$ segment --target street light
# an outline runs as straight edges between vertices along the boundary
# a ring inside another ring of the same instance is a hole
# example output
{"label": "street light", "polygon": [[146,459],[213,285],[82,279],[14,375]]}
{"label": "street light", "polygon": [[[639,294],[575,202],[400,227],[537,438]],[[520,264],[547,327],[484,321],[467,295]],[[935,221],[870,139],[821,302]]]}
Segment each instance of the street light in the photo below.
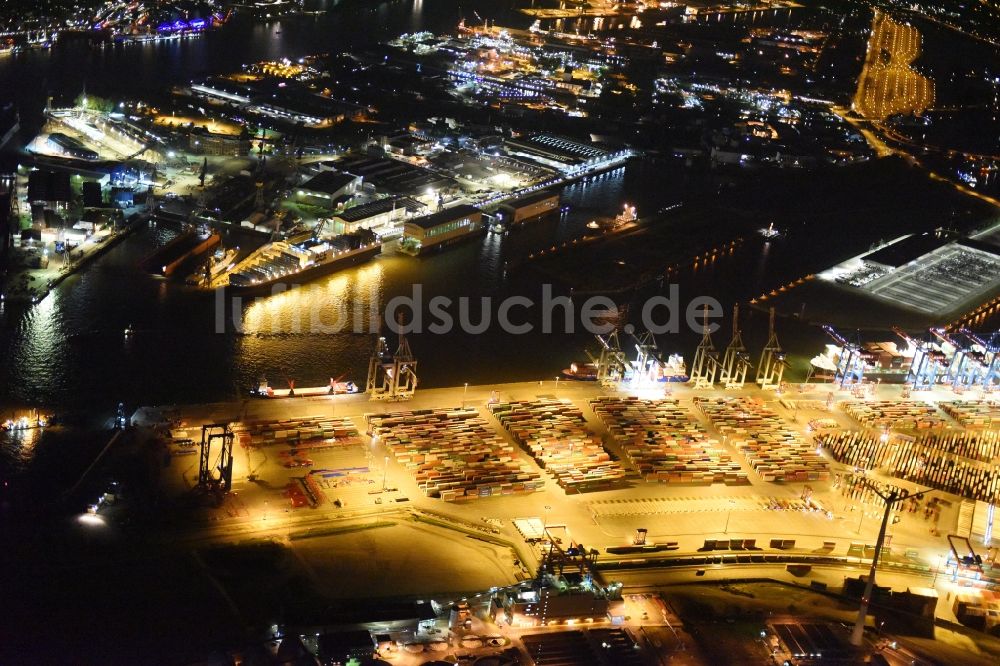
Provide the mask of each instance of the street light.
{"label": "street light", "polygon": [[382,491],[384,492],[386,491],[386,487],[387,469],[389,461],[389,457],[387,454],[384,459],[383,478]]}
{"label": "street light", "polygon": [[858,614],[850,639],[850,643],[855,646],[861,646],[863,642],[863,636],[865,621],[873,591],[877,564],[884,541],[890,514],[894,505],[904,499],[918,498],[932,490],[930,489],[904,497],[894,489],[884,494],[880,488],[866,479],[861,481],[885,502],[885,508],[873,555],[872,562]]}
{"label": "street light", "polygon": [[465,382],[464,385],[463,397],[462,406],[463,410],[466,406],[466,401],[468,386],[468,382]]}
{"label": "street light", "polygon": [[728,527],[730,520],[732,511],[735,504],[735,499],[729,499],[730,507],[727,513],[727,517],[724,529],[724,534],[728,534]]}

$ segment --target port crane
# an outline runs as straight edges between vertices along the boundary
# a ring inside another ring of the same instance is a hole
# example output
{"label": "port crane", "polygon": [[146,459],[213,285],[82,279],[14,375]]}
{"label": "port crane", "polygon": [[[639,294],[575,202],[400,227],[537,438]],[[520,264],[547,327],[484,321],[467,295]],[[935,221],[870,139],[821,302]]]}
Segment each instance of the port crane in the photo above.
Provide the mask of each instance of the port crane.
{"label": "port crane", "polygon": [[1000,331],[995,331],[987,341],[967,328],[963,328],[959,332],[971,342],[976,352],[981,354],[982,374],[979,382],[983,389],[989,390],[1000,387]]}
{"label": "port crane", "polygon": [[587,353],[590,360],[596,367],[597,380],[602,387],[615,387],[622,381],[629,370],[629,366],[625,353],[621,348],[618,331],[615,330],[605,336],[594,334],[600,347],[599,353],[596,357],[588,351]]}
{"label": "port crane", "polygon": [[703,311],[703,337],[697,348],[693,359],[689,376],[689,383],[693,389],[708,389],[714,386],[717,373],[721,366],[719,358],[719,353],[716,349],[712,340],[710,326],[708,322],[709,309],[706,304]]}
{"label": "port crane", "polygon": [[747,373],[751,365],[749,355],[746,347],[742,340],[741,331],[739,325],[739,304],[735,303],[733,311],[733,333],[732,338],[724,353],[718,380],[728,389],[740,389],[744,387]]}
{"label": "port crane", "polygon": [[[224,493],[231,489],[232,481],[233,455],[232,451],[234,435],[228,423],[203,424],[199,453],[199,465],[198,488],[210,490],[218,490]],[[211,461],[211,451],[214,442],[218,442],[220,446],[219,458],[213,468]]]}
{"label": "port crane", "polygon": [[777,338],[775,324],[775,308],[771,307],[769,313],[769,336],[766,344],[762,351],[756,374],[756,382],[762,389],[778,389],[781,384],[784,371],[787,366],[786,355]]}
{"label": "port crane", "polygon": [[375,350],[370,359],[366,387],[366,392],[372,400],[383,400],[394,401],[411,399],[414,395],[418,381],[415,369],[418,362],[413,355],[408,341],[404,333],[402,315],[398,317],[399,330],[399,342],[395,354],[389,355],[385,336],[377,335]]}
{"label": "port crane", "polygon": [[942,328],[932,328],[930,332],[941,341],[942,350],[947,354],[947,349],[951,348],[951,356],[944,373],[944,380],[952,385],[954,390],[959,391],[977,386],[985,370],[983,366],[985,355],[981,350],[976,349],[974,344],[967,340],[963,341],[953,338]]}
{"label": "port crane", "polygon": [[945,374],[948,360],[944,352],[930,341],[923,341],[914,339],[898,327],[893,327],[892,330],[911,346],[915,350],[912,362],[906,377],[906,384],[913,390],[928,390],[934,387]]}
{"label": "port crane", "polygon": [[862,383],[867,363],[867,355],[864,351],[858,336],[852,341],[848,340],[834,329],[831,325],[823,325],[822,329],[840,346],[840,351],[834,378],[834,382],[844,389],[848,386]]}
{"label": "port crane", "polygon": [[658,380],[664,364],[659,355],[653,334],[648,330],[639,335],[631,334],[637,353],[636,359],[632,361],[629,376],[631,383],[638,386],[647,386],[655,384]]}

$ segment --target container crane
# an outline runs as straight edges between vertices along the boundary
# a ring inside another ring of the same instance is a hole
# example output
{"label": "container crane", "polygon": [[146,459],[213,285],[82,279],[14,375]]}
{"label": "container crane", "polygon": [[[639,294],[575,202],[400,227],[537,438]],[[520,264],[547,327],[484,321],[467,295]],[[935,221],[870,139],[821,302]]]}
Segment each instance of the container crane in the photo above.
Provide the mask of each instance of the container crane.
{"label": "container crane", "polygon": [[713,387],[717,372],[720,368],[719,353],[712,342],[710,328],[708,321],[709,310],[706,304],[703,313],[703,338],[696,349],[689,376],[690,385],[695,389],[708,389]]}
{"label": "container crane", "polygon": [[597,357],[587,352],[591,361],[596,367],[597,380],[602,386],[609,387],[617,386],[624,378],[629,369],[625,353],[621,348],[618,331],[614,330],[606,336],[595,334],[600,347],[600,351]]}
{"label": "container crane", "polygon": [[914,339],[898,327],[892,327],[892,330],[911,346],[915,350],[912,362],[905,381],[913,390],[928,390],[934,387],[945,373],[948,360],[945,354],[934,346],[930,341],[922,341]]}
{"label": "container crane", "polygon": [[724,353],[721,367],[719,381],[728,389],[740,389],[744,387],[747,373],[751,365],[749,355],[746,347],[742,340],[741,331],[739,325],[739,304],[735,303],[733,311],[733,332],[731,340]]}
{"label": "container crane", "polygon": [[757,369],[756,382],[762,389],[778,389],[781,384],[784,371],[787,366],[786,355],[777,338],[775,327],[775,308],[771,307],[769,313],[769,335],[767,343],[763,349]]}
{"label": "container crane", "polygon": [[[203,489],[220,491],[224,493],[231,489],[232,481],[233,457],[232,451],[234,435],[228,423],[203,424],[199,453],[199,466],[198,487]],[[211,454],[212,444],[217,441],[220,445],[219,457],[213,469],[211,461]]]}
{"label": "container crane", "polygon": [[968,335],[965,342],[954,339],[942,328],[931,329],[931,332],[941,340],[943,351],[947,351],[944,345],[952,348],[951,357],[945,372],[945,378],[956,391],[977,386],[985,371],[984,363],[985,355],[983,351],[977,348],[974,342],[968,342]]}
{"label": "container crane", "polygon": [[366,392],[372,400],[406,400],[413,397],[418,381],[415,369],[417,364],[403,330],[402,314],[399,318],[399,343],[395,354],[389,355],[385,336],[378,335],[374,351],[369,361],[369,367],[366,385]]}
{"label": "container crane", "polygon": [[982,354],[982,363],[983,369],[980,384],[984,389],[988,390],[1000,387],[1000,330],[990,335],[989,339],[985,340],[967,328],[963,328],[959,332],[976,346],[978,351]]}
{"label": "container crane", "polygon": [[840,346],[840,352],[834,379],[834,383],[838,384],[843,388],[855,384],[859,384],[863,382],[867,358],[859,339],[853,341],[849,341],[841,335],[830,325],[823,325],[822,329]]}
{"label": "container crane", "polygon": [[634,340],[637,353],[636,359],[631,363],[630,376],[631,382],[636,385],[644,386],[656,383],[662,371],[663,363],[659,356],[655,341],[651,332],[646,331],[639,336],[631,334],[632,339]]}

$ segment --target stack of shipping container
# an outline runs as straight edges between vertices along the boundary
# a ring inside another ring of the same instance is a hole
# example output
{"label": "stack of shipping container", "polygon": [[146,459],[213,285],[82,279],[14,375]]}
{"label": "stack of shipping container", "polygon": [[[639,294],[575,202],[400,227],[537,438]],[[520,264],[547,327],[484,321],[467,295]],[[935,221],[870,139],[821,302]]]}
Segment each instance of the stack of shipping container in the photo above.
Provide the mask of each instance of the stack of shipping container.
{"label": "stack of shipping container", "polygon": [[541,490],[543,483],[538,472],[529,468],[528,464],[517,459],[513,446],[495,432],[474,408],[432,409],[366,415],[368,434],[378,438],[394,456],[397,462],[411,471],[418,485],[427,496],[440,498],[446,501],[464,501],[485,497],[529,493]]}
{"label": "stack of shipping container", "polygon": [[702,426],[688,411],[679,407],[677,399],[645,399],[602,396],[591,401],[590,406],[606,426],[624,454],[646,480],[677,484],[710,484],[714,483],[741,484],[748,482],[746,474],[716,440],[710,439]]}
{"label": "stack of shipping container", "polygon": [[814,448],[797,433],[787,428],[779,416],[756,401],[746,398],[716,398],[694,397],[694,403],[726,440],[744,455],[746,463],[765,481],[801,482],[825,480],[829,478],[829,465],[817,454]]}
{"label": "stack of shipping container", "polygon": [[552,474],[558,484],[566,490],[576,492],[610,487],[621,482],[625,476],[623,468],[613,460],[598,437],[588,429],[582,413],[570,403],[552,399],[539,399],[535,401],[517,401],[490,405],[491,413],[522,448],[532,455],[539,464]]}

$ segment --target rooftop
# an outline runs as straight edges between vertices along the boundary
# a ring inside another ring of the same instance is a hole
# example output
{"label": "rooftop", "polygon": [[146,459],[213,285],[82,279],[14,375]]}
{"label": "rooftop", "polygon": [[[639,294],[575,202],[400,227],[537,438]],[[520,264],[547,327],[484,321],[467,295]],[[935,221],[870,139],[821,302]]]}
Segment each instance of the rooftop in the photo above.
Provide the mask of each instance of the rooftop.
{"label": "rooftop", "polygon": [[333,194],[348,186],[359,177],[340,171],[323,171],[311,178],[301,186],[303,190]]}
{"label": "rooftop", "polygon": [[413,219],[409,222],[425,229],[430,229],[437,226],[454,220],[460,218],[474,214],[479,213],[479,209],[467,204],[462,204],[449,208],[427,215]]}
{"label": "rooftop", "polygon": [[356,222],[400,208],[404,208],[410,213],[416,213],[427,207],[423,204],[409,197],[390,197],[351,207],[340,213],[337,217],[346,222]]}
{"label": "rooftop", "polygon": [[557,190],[542,190],[507,202],[505,205],[512,207],[521,207],[531,205],[541,201],[547,200],[553,197],[559,198],[560,194]]}

